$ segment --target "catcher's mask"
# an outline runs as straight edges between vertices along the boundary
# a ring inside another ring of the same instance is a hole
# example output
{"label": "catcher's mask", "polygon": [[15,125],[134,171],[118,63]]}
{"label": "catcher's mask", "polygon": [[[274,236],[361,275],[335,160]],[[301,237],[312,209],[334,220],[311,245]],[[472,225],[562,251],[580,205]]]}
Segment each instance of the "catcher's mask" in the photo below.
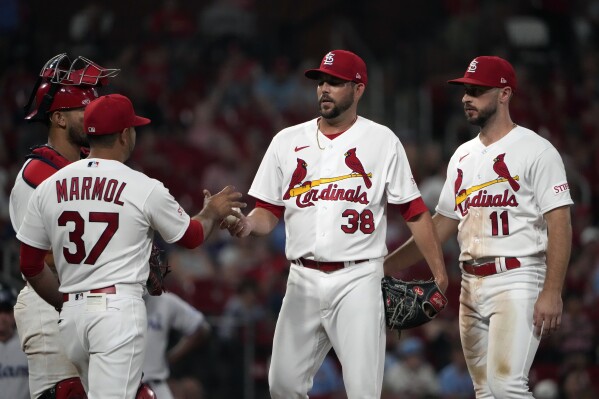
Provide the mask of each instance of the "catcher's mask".
{"label": "catcher's mask", "polygon": [[[25,109],[26,115],[25,119],[31,121],[45,121],[47,113],[52,111],[85,107],[89,102],[98,97],[95,87],[106,85],[109,78],[116,76],[121,69],[110,69],[102,67],[87,58],[79,56],[72,63],[67,55],[63,53],[55,56],[46,62],[40,73]],[[35,108],[31,108],[35,98]]]}

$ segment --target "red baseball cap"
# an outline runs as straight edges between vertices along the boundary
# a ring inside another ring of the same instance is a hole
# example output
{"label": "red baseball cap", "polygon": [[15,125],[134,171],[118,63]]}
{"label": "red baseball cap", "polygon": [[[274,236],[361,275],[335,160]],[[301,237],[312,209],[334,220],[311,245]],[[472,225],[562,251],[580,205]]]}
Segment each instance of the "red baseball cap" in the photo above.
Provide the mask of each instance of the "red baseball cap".
{"label": "red baseball cap", "polygon": [[129,127],[140,126],[149,124],[152,120],[142,117],[136,115],[131,102],[128,97],[118,94],[110,94],[98,98],[92,101],[86,108],[84,112],[84,130],[89,135],[104,135],[118,133]]}
{"label": "red baseball cap", "polygon": [[310,79],[319,79],[321,72],[344,80],[360,83],[367,84],[367,70],[365,62],[358,56],[352,52],[345,50],[332,50],[325,55],[321,61],[320,68],[307,70],[306,70],[304,75]]}
{"label": "red baseball cap", "polygon": [[457,79],[449,80],[448,83],[453,84],[469,84],[479,86],[504,88],[510,86],[515,93],[517,86],[517,82],[515,72],[513,66],[506,60],[496,56],[480,56],[472,60],[467,69],[463,77]]}

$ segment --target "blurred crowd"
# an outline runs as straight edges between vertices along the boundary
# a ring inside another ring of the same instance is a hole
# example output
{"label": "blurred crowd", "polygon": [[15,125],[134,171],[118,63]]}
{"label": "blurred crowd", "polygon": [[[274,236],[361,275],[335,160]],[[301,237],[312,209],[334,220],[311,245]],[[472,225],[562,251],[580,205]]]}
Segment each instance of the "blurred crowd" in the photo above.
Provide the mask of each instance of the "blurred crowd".
{"label": "blurred crowd", "polygon": [[[512,120],[548,138],[564,157],[572,194],[573,250],[564,293],[564,313],[561,332],[543,341],[532,368],[530,384],[538,398],[594,398],[599,396],[599,142],[599,0],[538,0],[534,1],[446,0],[437,2],[373,1],[352,8],[344,1],[305,2],[238,0],[187,2],[172,0],[140,2],[134,6],[108,1],[83,3],[65,0],[60,12],[40,1],[3,0],[0,21],[0,245],[2,260],[0,277],[19,288],[23,284],[17,271],[18,247],[8,216],[8,197],[15,177],[31,145],[46,141],[44,127],[24,123],[23,110],[42,64],[54,54],[83,55],[107,67],[121,68],[120,74],[103,93],[120,92],[131,98],[138,113],[152,119],[151,125],[139,129],[138,144],[129,165],[164,182],[189,214],[201,210],[204,188],[216,192],[229,183],[246,193],[271,137],[282,128],[317,116],[316,89],[302,74],[332,48],[348,48],[363,56],[373,76],[363,101],[363,115],[391,127],[402,140],[426,204],[433,212],[443,183],[449,154],[475,133],[462,116],[460,89],[446,85],[446,79],[460,75],[474,56],[495,54],[509,59],[516,68],[519,84],[512,106]],[[287,268],[284,227],[282,222],[268,238],[231,239],[225,231],[213,235],[207,243],[192,252],[162,243],[174,272],[168,276],[169,289],[203,312],[213,324],[215,334],[197,353],[172,368],[175,395],[183,399],[190,379],[210,398],[267,398],[267,371],[274,327],[285,289]],[[456,242],[445,246],[446,263],[451,280],[448,292],[450,307],[436,320],[401,337],[389,332],[384,398],[473,398],[472,389],[461,351],[457,323],[459,280]],[[318,373],[311,398],[344,398],[338,362],[332,353]],[[388,248],[394,248],[405,240],[409,233],[397,211],[390,208]],[[400,277],[428,278],[426,266],[417,265]]]}

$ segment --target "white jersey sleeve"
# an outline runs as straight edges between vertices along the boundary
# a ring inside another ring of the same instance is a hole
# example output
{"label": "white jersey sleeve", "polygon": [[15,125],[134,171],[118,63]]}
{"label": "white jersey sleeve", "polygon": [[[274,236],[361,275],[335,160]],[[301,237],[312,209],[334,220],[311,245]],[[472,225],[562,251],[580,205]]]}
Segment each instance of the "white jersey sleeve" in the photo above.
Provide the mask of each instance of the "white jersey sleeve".
{"label": "white jersey sleeve", "polygon": [[34,188],[27,184],[22,177],[24,170],[31,160],[27,160],[17,175],[15,183],[11,191],[9,203],[9,214],[13,229],[17,233],[25,216],[30,198],[34,191]]}
{"label": "white jersey sleeve", "polygon": [[386,187],[388,202],[394,204],[404,204],[421,196],[412,173],[405,150],[398,138],[392,145],[391,151],[387,151],[387,155],[390,159],[385,161],[384,164],[389,166],[386,175]]}
{"label": "white jersey sleeve", "polygon": [[551,146],[542,151],[533,163],[530,170],[531,175],[530,177],[533,182],[535,198],[541,213],[546,213],[551,210],[563,206],[568,206],[573,203],[570,197],[569,190],[569,185],[567,181],[564,164],[561,157],[555,148]]}
{"label": "white jersey sleeve", "polygon": [[280,146],[285,144],[280,142],[285,139],[287,128],[273,138],[263,158],[250,189],[249,194],[256,198],[271,204],[281,206],[285,205],[282,199],[283,183],[283,175],[281,165],[285,163],[279,159]]}
{"label": "white jersey sleeve", "polygon": [[[152,228],[160,233],[161,237],[168,243],[173,243],[181,239],[188,227],[190,220],[189,216],[161,182],[156,181],[153,189],[149,194],[144,207],[144,211],[148,216]],[[172,223],[174,219],[177,223]]]}

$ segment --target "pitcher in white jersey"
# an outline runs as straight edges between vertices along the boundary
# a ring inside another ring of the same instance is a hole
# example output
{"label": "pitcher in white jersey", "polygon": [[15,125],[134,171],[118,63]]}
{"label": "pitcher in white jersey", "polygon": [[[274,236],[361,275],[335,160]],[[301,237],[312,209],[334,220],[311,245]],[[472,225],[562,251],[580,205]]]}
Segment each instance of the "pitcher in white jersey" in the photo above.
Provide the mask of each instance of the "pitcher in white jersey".
{"label": "pitcher in white jersey", "polygon": [[[510,100],[518,88],[514,69],[508,61],[496,56],[479,56],[470,63],[463,77],[448,82],[465,86],[462,101],[467,121],[481,129],[478,135],[458,148],[448,164],[447,177],[433,220],[440,238],[443,242],[456,232],[460,248],[459,258],[462,277],[459,320],[462,345],[469,371],[473,380],[477,398],[532,398],[528,385],[528,374],[541,338],[557,330],[561,324],[562,306],[561,294],[570,253],[572,233],[569,208],[572,203],[563,162],[557,150],[545,139],[512,121],[509,110]],[[409,240],[385,260],[385,269],[392,272],[409,266],[422,256],[413,240]]]}
{"label": "pitcher in white jersey", "polygon": [[365,62],[353,52],[333,49],[324,56],[319,68],[305,71],[306,77],[315,80],[320,117],[281,131],[273,138],[248,193],[257,199],[255,210],[228,226],[230,233],[239,237],[267,235],[283,216],[286,227],[286,255],[291,263],[286,293],[276,326],[269,375],[270,394],[275,399],[306,398],[316,372],[330,349],[334,349],[342,365],[345,388],[349,399],[378,399],[381,394],[386,334],[381,288],[383,273],[383,258],[386,254],[387,204],[396,204],[421,247],[434,276],[443,291],[447,286],[447,278],[440,245],[428,211],[422,200],[401,142],[390,129],[358,115],[357,105],[365,90],[368,78]]}
{"label": "pitcher in white jersey", "polygon": [[[136,137],[135,127],[148,124],[150,120],[136,115],[129,99],[118,93],[98,98],[89,104],[84,115],[84,128],[90,144],[89,158],[68,165],[45,180],[33,194],[17,236],[21,243],[21,271],[38,294],[51,305],[60,310],[59,331],[66,355],[75,365],[89,398],[130,399],[136,397],[141,378],[147,323],[146,309],[142,297],[149,272],[149,259],[154,231],[158,231],[166,242],[193,248],[201,244],[219,220],[235,212],[234,207],[243,208],[245,204],[237,201],[242,195],[229,186],[213,197],[206,190],[204,207],[200,213],[192,218],[182,209],[162,183],[124,165],[134,148]],[[60,256],[55,257],[59,283],[43,261],[48,248]]]}

